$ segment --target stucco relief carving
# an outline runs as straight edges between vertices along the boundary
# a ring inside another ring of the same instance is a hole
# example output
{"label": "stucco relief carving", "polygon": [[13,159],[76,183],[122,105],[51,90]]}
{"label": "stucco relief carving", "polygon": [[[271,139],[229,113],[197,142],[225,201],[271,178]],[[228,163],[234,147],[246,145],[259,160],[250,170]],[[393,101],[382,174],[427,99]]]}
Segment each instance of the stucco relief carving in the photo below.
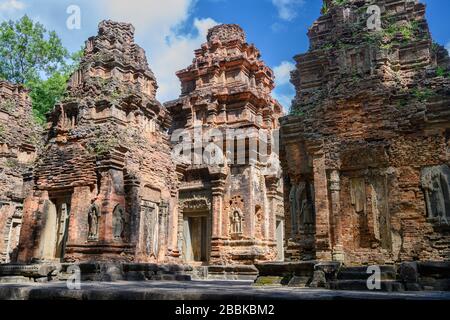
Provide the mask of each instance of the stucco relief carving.
{"label": "stucco relief carving", "polygon": [[98,221],[99,223],[100,211],[97,205],[92,205],[89,210],[88,213],[88,240],[98,240],[98,236],[99,226]]}
{"label": "stucco relief carving", "polygon": [[243,215],[240,209],[238,208],[232,208],[230,212],[230,232],[232,236],[241,236],[243,232]]}
{"label": "stucco relief carving", "polygon": [[125,212],[124,208],[120,205],[117,205],[114,210],[113,213],[113,229],[114,239],[117,240],[121,240],[124,238],[125,224]]}
{"label": "stucco relief carving", "polygon": [[427,213],[429,218],[438,220],[436,222],[449,224],[450,220],[450,168],[446,165],[441,166],[430,167],[422,170],[421,184],[425,194],[427,209]]}
{"label": "stucco relief carving", "polygon": [[290,206],[291,219],[292,231],[293,235],[297,235],[300,230],[307,230],[312,231],[313,226],[315,222],[315,216],[313,202],[311,196],[313,192],[310,184],[302,180],[299,184],[292,186],[289,196]]}

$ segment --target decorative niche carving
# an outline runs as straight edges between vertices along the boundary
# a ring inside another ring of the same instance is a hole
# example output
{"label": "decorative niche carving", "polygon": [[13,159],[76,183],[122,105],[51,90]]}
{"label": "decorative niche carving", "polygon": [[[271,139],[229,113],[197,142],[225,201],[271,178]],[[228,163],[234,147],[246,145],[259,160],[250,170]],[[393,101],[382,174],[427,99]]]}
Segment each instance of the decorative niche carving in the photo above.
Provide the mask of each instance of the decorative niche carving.
{"label": "decorative niche carving", "polygon": [[448,165],[444,165],[440,166],[436,166],[422,169],[421,180],[421,184],[425,194],[426,205],[428,218],[434,222],[448,225],[450,222],[450,169]]}
{"label": "decorative niche carving", "polygon": [[300,183],[292,186],[289,194],[290,208],[292,231],[293,235],[297,235],[299,231],[312,231],[315,223],[315,215],[313,195],[314,194],[313,187],[310,183],[305,181],[301,181]]}
{"label": "decorative niche carving", "polygon": [[88,240],[90,241],[94,241],[98,240],[99,223],[100,211],[97,205],[92,205],[89,210],[88,213]]}
{"label": "decorative niche carving", "polygon": [[241,236],[243,233],[243,215],[240,209],[235,208],[230,211],[230,232],[232,236]]}
{"label": "decorative niche carving", "polygon": [[350,180],[350,187],[351,203],[354,207],[355,208],[355,212],[359,214],[364,214],[366,211],[366,186],[365,179],[363,178],[355,178]]}
{"label": "decorative niche carving", "polygon": [[125,223],[125,211],[123,207],[119,204],[115,207],[115,208],[113,212],[113,231],[114,239],[117,240],[122,240],[124,239]]}

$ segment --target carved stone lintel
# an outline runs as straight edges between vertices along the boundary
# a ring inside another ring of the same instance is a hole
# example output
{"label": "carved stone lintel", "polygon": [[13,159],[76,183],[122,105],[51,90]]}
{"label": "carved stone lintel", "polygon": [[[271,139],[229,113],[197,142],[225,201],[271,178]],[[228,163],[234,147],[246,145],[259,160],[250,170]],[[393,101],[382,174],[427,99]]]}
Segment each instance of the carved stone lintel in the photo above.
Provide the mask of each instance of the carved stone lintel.
{"label": "carved stone lintel", "polygon": [[199,193],[192,192],[192,193],[180,199],[179,204],[180,212],[184,211],[185,210],[193,210],[193,211],[202,209],[210,211],[212,208],[211,197],[209,196],[204,192],[197,192]]}

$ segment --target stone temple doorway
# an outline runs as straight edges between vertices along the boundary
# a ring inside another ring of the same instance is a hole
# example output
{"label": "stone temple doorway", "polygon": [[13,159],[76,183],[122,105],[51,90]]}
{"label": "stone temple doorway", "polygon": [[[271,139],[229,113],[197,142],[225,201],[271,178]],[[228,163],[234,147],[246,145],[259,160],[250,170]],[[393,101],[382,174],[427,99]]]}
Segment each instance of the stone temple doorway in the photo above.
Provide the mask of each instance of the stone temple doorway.
{"label": "stone temple doorway", "polygon": [[183,227],[184,239],[183,249],[185,262],[190,263],[208,263],[210,254],[211,232],[211,222],[210,215],[208,211],[190,212],[184,214],[184,223]]}

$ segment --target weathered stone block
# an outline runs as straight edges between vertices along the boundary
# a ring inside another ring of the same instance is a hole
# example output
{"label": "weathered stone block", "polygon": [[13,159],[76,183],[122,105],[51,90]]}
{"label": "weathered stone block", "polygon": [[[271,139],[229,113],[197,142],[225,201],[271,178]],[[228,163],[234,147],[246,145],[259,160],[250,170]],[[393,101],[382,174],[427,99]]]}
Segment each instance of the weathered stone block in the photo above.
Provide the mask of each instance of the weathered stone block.
{"label": "weathered stone block", "polygon": [[309,287],[314,288],[325,288],[327,287],[327,283],[326,276],[325,272],[324,272],[320,270],[315,270],[314,273],[313,278],[309,286]]}
{"label": "weathered stone block", "polygon": [[286,277],[268,276],[259,276],[255,282],[255,285],[260,286],[267,286],[282,285],[286,285],[289,281]]}

